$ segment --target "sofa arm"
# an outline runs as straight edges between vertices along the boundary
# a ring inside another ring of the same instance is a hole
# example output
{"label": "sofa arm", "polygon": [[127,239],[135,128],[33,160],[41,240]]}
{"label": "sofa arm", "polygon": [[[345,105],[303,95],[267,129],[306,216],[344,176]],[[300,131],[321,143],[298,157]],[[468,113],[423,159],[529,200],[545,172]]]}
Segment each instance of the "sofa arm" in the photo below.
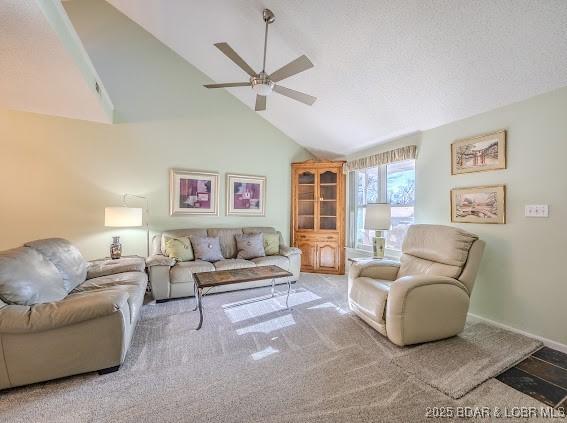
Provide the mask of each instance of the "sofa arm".
{"label": "sofa arm", "polygon": [[284,245],[280,245],[279,254],[289,259],[289,270],[293,275],[293,280],[297,281],[300,277],[301,265],[301,256],[302,252],[299,248],[293,247],[289,247]]}
{"label": "sofa arm", "polygon": [[348,278],[351,281],[359,277],[367,277],[375,279],[388,280],[392,281],[396,280],[400,265],[398,262],[391,260],[371,260],[371,261],[360,263],[355,263],[350,266]]}
{"label": "sofa arm", "polygon": [[153,255],[149,256],[146,260],[146,266],[149,268],[153,266],[167,266],[171,267],[175,265],[176,263],[175,259],[159,254],[155,255]]}
{"label": "sofa arm", "polygon": [[115,260],[110,259],[96,260],[90,262],[87,271],[87,279],[89,279],[127,272],[143,272],[145,268],[145,263],[143,258],[139,257],[126,257]]}
{"label": "sofa arm", "polygon": [[464,327],[469,304],[469,293],[464,285],[457,280],[449,277],[430,275],[414,275],[400,278],[391,284],[386,307],[386,331],[390,340],[400,346],[442,339],[458,334]]}
{"label": "sofa arm", "polygon": [[152,291],[152,294],[155,300],[161,300],[170,298],[170,273],[171,267],[175,266],[176,260],[160,254],[156,255],[153,255],[147,258],[146,263],[148,268],[149,280]]}
{"label": "sofa arm", "polygon": [[293,247],[284,246],[280,246],[280,250],[279,251],[280,255],[287,257],[289,257],[293,255],[300,255],[303,253],[302,252],[299,248]]}
{"label": "sofa arm", "polygon": [[38,332],[59,328],[110,315],[121,310],[128,310],[128,294],[121,290],[108,289],[103,291],[92,291],[73,294],[60,301],[29,306],[15,305],[7,305],[0,309],[0,333],[8,333],[12,334]]}

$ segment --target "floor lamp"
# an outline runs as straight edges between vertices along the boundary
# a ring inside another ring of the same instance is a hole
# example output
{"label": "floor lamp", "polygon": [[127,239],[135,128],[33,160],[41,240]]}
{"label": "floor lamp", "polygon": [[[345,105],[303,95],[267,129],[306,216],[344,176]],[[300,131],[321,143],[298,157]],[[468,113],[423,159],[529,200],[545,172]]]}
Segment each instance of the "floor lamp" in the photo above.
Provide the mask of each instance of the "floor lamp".
{"label": "floor lamp", "polygon": [[[143,208],[128,207],[127,200],[129,197],[141,199],[145,200],[146,206],[145,213],[146,211],[146,255],[149,256],[149,200],[145,197],[137,195],[124,193],[122,196],[122,201],[123,205],[118,207],[105,207],[105,227],[138,227],[143,226]],[[122,249],[119,236],[113,236],[113,242],[110,247],[110,255],[113,260],[121,257]]]}

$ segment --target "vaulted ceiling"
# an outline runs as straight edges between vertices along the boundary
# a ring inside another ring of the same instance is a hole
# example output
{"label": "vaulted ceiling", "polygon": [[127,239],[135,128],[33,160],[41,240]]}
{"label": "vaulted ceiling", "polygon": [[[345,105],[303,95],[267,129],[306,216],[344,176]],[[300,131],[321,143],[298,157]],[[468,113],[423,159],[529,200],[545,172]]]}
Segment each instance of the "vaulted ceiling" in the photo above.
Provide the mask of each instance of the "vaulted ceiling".
{"label": "vaulted ceiling", "polygon": [[[267,112],[258,112],[267,120],[314,153],[329,157],[347,154],[396,137],[434,127],[489,110],[567,85],[567,0],[452,0],[429,2],[418,0],[263,0],[106,0],[216,82],[246,81],[248,76],[214,47],[214,43],[226,41],[256,70],[261,69],[264,28],[260,12],[267,6],[276,14],[276,21],[270,28],[267,64],[268,73],[306,53],[316,67],[283,81],[282,85],[316,96],[318,100],[311,108],[279,95],[269,96]],[[0,107],[92,120],[109,121],[87,75],[86,79],[38,6],[49,0],[1,0],[0,29]],[[255,95],[249,87],[228,90],[253,110]]]}
{"label": "vaulted ceiling", "polygon": [[[567,0],[535,0],[452,0],[429,2],[418,0],[213,0],[107,0],[113,5],[206,74],[216,82],[246,81],[246,74],[216,49],[213,43],[226,41],[256,70],[261,69],[264,29],[261,14],[263,7],[271,8],[277,19],[270,27],[267,66],[268,73],[306,53],[316,67],[284,81],[283,85],[319,97],[312,108],[278,95],[268,97],[268,110],[260,113],[275,126],[312,151],[333,155],[348,153],[401,135],[431,128],[567,85]],[[254,95],[249,87],[229,89],[249,107],[254,108]]]}

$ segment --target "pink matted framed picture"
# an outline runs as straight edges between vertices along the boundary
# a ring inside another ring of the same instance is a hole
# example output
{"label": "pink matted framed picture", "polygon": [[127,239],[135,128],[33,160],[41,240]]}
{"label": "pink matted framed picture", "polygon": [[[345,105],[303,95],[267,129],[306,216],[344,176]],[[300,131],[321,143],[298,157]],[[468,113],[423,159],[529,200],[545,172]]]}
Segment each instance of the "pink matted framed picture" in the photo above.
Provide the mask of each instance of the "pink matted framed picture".
{"label": "pink matted framed picture", "polygon": [[218,215],[218,195],[219,185],[218,181],[219,177],[217,173],[193,171],[177,169],[170,169],[170,215]]}
{"label": "pink matted framed picture", "polygon": [[227,202],[227,207],[226,211],[227,215],[256,216],[265,216],[265,210],[266,177],[249,175],[227,174],[227,184],[226,188]]}

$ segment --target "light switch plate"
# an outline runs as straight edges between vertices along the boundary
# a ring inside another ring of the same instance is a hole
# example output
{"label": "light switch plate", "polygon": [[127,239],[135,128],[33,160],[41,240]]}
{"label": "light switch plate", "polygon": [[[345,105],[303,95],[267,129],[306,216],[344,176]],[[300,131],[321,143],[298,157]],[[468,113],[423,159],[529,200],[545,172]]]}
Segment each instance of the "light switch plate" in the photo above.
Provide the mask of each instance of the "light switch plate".
{"label": "light switch plate", "polygon": [[526,217],[530,217],[547,218],[549,215],[549,210],[548,205],[526,205],[525,208],[525,215]]}

